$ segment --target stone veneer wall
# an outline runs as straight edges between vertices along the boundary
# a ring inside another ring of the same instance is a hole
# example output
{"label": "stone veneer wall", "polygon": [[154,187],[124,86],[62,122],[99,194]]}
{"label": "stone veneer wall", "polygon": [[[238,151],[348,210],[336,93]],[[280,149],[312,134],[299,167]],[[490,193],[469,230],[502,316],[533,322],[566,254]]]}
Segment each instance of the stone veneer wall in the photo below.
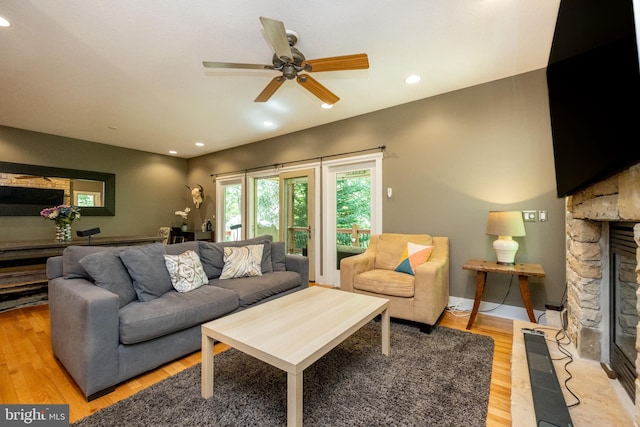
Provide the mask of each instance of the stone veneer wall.
{"label": "stone veneer wall", "polygon": [[[634,227],[634,239],[640,247],[640,163],[610,178],[595,184],[567,198],[566,203],[567,208],[566,221],[567,244],[566,261],[568,323],[567,332],[573,341],[580,357],[600,361],[605,359],[602,351],[605,339],[608,347],[608,324],[604,305],[608,303],[609,284],[608,271],[608,227],[603,226],[605,222],[614,221],[639,222]],[[640,381],[636,379],[636,397],[635,413],[636,425],[640,425]],[[636,280],[640,285],[640,251],[636,251],[637,266],[635,273]],[[640,313],[640,296],[637,292],[638,302],[635,309]],[[636,348],[640,355],[640,341],[636,337]],[[640,369],[640,356],[636,362],[636,367]],[[635,325],[636,331],[640,331],[640,325]]]}

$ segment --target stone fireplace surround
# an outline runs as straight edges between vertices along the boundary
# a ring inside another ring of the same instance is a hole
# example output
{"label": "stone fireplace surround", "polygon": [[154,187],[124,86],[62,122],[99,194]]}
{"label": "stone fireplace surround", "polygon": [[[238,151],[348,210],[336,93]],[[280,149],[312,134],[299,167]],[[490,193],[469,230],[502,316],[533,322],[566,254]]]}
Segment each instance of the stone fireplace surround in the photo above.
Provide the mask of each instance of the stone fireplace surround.
{"label": "stone fireplace surround", "polygon": [[[568,333],[572,340],[580,357],[598,361],[608,361],[609,337],[609,282],[608,223],[613,221],[636,222],[634,229],[634,239],[640,247],[640,163],[612,177],[597,183],[566,198],[566,227],[567,241],[566,262]],[[636,379],[635,418],[636,425],[640,425],[640,381]],[[635,255],[639,266],[636,270],[636,280],[640,284],[640,249]],[[636,337],[636,349],[640,352],[640,342]],[[640,360],[636,360],[636,369],[640,368]],[[640,302],[635,307],[640,312]],[[636,331],[640,331],[640,325],[636,325]]]}

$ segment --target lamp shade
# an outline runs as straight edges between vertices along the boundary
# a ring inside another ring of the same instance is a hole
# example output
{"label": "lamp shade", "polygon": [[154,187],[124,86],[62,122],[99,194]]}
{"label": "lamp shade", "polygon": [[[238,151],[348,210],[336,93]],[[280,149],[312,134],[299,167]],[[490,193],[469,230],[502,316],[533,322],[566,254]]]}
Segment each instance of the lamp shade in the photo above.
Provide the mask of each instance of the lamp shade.
{"label": "lamp shade", "polygon": [[489,213],[486,231],[486,235],[505,236],[525,236],[526,234],[522,215],[522,211],[490,211]]}

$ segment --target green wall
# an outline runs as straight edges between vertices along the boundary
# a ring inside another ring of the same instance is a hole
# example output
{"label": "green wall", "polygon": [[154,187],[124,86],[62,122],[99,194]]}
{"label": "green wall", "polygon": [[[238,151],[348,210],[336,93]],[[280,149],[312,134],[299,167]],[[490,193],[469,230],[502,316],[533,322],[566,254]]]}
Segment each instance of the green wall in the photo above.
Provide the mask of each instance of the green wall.
{"label": "green wall", "polygon": [[[437,96],[314,128],[191,159],[188,163],[190,185],[202,184],[207,196],[199,214],[201,218],[211,217],[215,210],[215,186],[211,175],[386,145],[383,163],[383,188],[393,187],[393,198],[383,197],[383,228],[384,232],[425,233],[450,237],[451,248],[451,296],[473,299],[475,288],[475,273],[460,268],[468,258],[495,259],[492,243],[495,237],[484,235],[488,210],[548,210],[548,222],[525,223],[527,237],[515,238],[521,245],[515,261],[542,264],[548,277],[530,280],[534,309],[544,309],[544,302],[561,300],[565,284],[564,200],[556,197],[553,155],[545,73],[544,69]],[[509,290],[510,276],[489,274],[484,301],[501,302]],[[522,306],[517,277],[514,277],[506,301],[507,305]]]}
{"label": "green wall", "polygon": [[[116,173],[116,215],[107,217],[84,216],[72,224],[72,232],[100,226],[101,236],[156,235],[160,226],[169,226],[178,222],[174,212],[192,204],[189,193],[185,186],[185,178],[187,171],[187,160],[85,141],[0,126],[0,161]],[[54,223],[41,217],[0,216],[0,240],[47,239],[54,237]]]}

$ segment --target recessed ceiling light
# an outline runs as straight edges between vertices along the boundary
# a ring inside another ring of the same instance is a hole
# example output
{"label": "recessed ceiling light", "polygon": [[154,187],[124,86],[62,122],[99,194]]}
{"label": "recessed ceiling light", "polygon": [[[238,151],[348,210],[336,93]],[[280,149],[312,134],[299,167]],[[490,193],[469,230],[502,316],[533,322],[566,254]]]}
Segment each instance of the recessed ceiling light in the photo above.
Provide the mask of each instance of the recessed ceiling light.
{"label": "recessed ceiling light", "polygon": [[329,109],[333,108],[333,104],[330,104],[324,103],[320,106],[324,109]]}
{"label": "recessed ceiling light", "polygon": [[196,142],[195,145],[199,147],[203,147],[205,144],[202,142]]}
{"label": "recessed ceiling light", "polygon": [[421,78],[417,75],[410,75],[405,79],[405,83],[409,84],[413,84],[419,82]]}
{"label": "recessed ceiling light", "polygon": [[170,149],[169,154],[173,154],[173,155],[177,154],[177,151],[173,150],[171,150]]}
{"label": "recessed ceiling light", "polygon": [[270,121],[264,121],[264,123],[263,124],[268,127],[274,126],[274,123]]}
{"label": "recessed ceiling light", "polygon": [[5,18],[1,16],[0,17],[0,27],[10,27],[11,25],[9,21]]}

